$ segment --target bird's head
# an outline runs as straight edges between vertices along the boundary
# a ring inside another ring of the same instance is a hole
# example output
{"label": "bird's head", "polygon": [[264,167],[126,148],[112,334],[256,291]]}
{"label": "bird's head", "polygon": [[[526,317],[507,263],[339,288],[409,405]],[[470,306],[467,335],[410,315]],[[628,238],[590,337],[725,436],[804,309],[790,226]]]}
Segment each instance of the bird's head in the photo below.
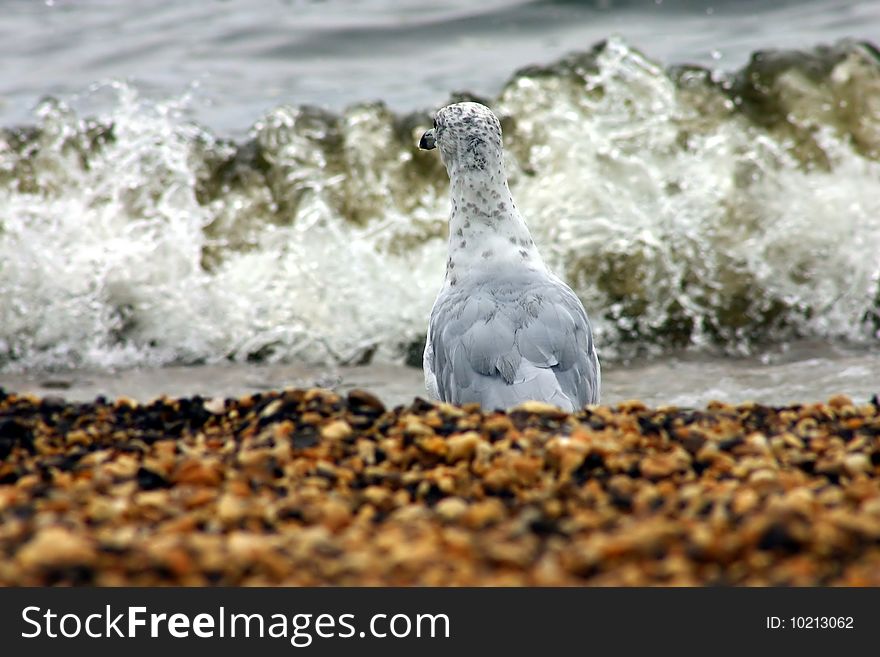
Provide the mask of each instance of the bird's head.
{"label": "bird's head", "polygon": [[490,109],[481,104],[473,102],[461,102],[444,107],[436,113],[433,128],[425,132],[420,139],[419,147],[428,151],[438,146],[443,161],[450,175],[460,171],[482,171],[501,174],[502,152],[502,139],[500,122]]}

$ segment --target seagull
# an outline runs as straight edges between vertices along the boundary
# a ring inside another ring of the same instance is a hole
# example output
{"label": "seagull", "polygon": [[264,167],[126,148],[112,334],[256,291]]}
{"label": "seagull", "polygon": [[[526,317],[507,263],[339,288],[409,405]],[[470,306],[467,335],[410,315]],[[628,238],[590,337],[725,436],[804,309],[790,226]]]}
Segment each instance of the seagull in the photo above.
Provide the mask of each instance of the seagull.
{"label": "seagull", "polygon": [[418,146],[426,151],[438,148],[450,180],[451,212],[449,220],[448,256],[444,281],[431,312],[423,361],[426,387],[431,398],[455,404],[477,402],[485,409],[507,409],[528,400],[546,402],[569,413],[599,402],[600,367],[588,315],[576,294],[547,268],[511,195],[504,171],[501,124],[489,108],[473,101],[449,105],[437,111],[433,128],[423,133]]}

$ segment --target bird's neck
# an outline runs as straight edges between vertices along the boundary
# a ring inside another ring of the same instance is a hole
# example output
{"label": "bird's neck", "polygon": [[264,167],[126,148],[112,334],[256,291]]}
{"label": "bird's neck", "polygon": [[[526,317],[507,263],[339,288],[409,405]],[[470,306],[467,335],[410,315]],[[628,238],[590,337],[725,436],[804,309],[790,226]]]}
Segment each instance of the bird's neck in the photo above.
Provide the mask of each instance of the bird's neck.
{"label": "bird's neck", "polygon": [[503,173],[476,172],[472,170],[465,175],[458,172],[450,172],[451,213],[449,224],[449,258],[447,262],[447,283],[473,269],[484,270],[499,266],[520,266],[533,269],[546,269],[530,233],[515,204]]}

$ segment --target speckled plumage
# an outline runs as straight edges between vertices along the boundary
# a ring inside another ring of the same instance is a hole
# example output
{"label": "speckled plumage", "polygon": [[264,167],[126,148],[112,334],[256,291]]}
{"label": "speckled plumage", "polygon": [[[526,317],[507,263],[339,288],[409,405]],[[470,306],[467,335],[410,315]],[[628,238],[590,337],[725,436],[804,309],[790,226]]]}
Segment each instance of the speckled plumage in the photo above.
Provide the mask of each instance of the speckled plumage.
{"label": "speckled plumage", "polygon": [[545,401],[568,411],[599,401],[600,369],[588,317],[577,295],[546,267],[511,196],[503,169],[501,126],[494,114],[482,104],[468,102],[451,105],[438,111],[434,128],[423,135],[420,146],[431,149],[436,145],[449,174],[452,206],[449,224],[449,254],[444,282],[431,312],[424,358],[425,384],[432,397],[452,403],[479,402],[484,408],[507,408],[527,400]]}

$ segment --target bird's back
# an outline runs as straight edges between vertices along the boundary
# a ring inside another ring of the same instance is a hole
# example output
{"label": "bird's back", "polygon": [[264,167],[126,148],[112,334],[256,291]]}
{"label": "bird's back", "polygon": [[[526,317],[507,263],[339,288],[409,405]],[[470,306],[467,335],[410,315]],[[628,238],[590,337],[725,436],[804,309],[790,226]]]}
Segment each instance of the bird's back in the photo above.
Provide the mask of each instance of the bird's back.
{"label": "bird's back", "polygon": [[431,316],[424,360],[426,380],[429,390],[440,400],[455,403],[479,402],[484,408],[507,408],[527,400],[545,401],[569,412],[598,401],[600,373],[589,322],[581,302],[568,286],[552,275],[538,276],[535,271],[496,272],[482,279],[466,280],[456,287],[445,287],[436,300]]}

